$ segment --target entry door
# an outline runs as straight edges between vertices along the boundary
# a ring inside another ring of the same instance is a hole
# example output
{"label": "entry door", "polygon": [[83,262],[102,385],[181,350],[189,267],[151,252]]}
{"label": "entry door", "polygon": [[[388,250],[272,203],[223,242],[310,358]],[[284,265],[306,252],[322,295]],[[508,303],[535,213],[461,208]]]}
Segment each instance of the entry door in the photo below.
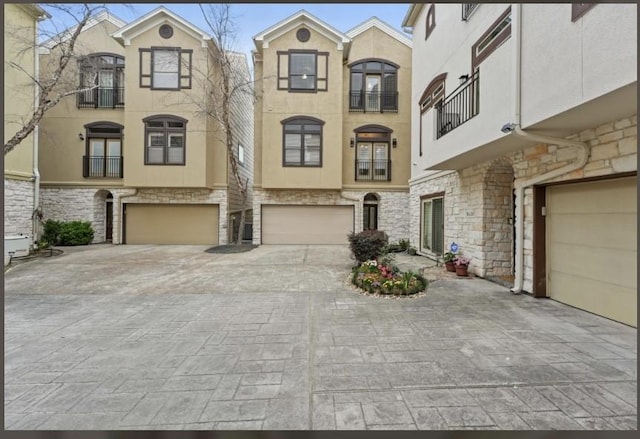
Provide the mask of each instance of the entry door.
{"label": "entry door", "polygon": [[380,112],[380,75],[366,75],[366,111]]}
{"label": "entry door", "polygon": [[431,198],[422,200],[422,212],[421,245],[421,250],[436,254],[442,254],[444,247],[444,228],[443,205],[443,198]]}
{"label": "entry door", "polygon": [[105,237],[106,241],[112,241],[113,227],[113,199],[106,199],[106,218]]}
{"label": "entry door", "polygon": [[364,204],[363,209],[363,230],[377,230],[377,214],[378,206],[374,204]]}

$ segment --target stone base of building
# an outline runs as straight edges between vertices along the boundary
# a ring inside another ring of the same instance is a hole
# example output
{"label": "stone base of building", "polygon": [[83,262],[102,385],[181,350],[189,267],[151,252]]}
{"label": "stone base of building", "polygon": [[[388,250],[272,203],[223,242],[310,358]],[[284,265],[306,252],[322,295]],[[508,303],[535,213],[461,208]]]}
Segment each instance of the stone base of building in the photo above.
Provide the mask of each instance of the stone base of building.
{"label": "stone base of building", "polygon": [[32,236],[33,232],[34,196],[34,183],[29,181],[5,178],[4,181],[4,235],[7,236],[17,235]]}
{"label": "stone base of building", "polygon": [[408,204],[409,196],[408,192],[392,191],[351,190],[345,191],[333,190],[269,190],[254,188],[253,207],[253,244],[261,245],[261,209],[262,205],[276,204],[281,205],[293,205],[354,206],[354,231],[359,232],[363,230],[363,209],[365,202],[365,197],[369,194],[375,195],[378,205],[377,229],[385,231],[388,235],[390,242],[396,242],[402,239],[409,239],[409,225]]}
{"label": "stone base of building", "polygon": [[179,204],[219,204],[219,245],[228,243],[227,190],[222,190],[167,188],[121,188],[42,188],[41,193],[41,201],[44,218],[65,221],[81,220],[90,222],[95,231],[93,243],[101,243],[106,241],[106,203],[113,203],[113,218],[112,243],[119,245],[122,241],[122,225],[121,221],[122,203]]}
{"label": "stone base of building", "polygon": [[[410,183],[409,205],[411,214],[410,225],[410,241],[423,255],[439,257],[424,247],[423,236],[422,200],[441,196],[444,200],[444,252],[454,241],[459,247],[459,252],[472,259],[469,271],[484,278],[507,278],[513,274],[514,267],[515,211],[514,181],[524,181],[547,173],[575,161],[578,157],[577,148],[540,144],[494,160],[456,171],[435,172],[413,179]],[[589,160],[583,168],[543,183],[578,182],[586,179],[614,177],[637,171],[637,120],[636,115],[576,133],[566,139],[585,142],[590,148]],[[533,190],[530,186],[524,192],[524,291],[532,292],[534,251],[533,244]]]}

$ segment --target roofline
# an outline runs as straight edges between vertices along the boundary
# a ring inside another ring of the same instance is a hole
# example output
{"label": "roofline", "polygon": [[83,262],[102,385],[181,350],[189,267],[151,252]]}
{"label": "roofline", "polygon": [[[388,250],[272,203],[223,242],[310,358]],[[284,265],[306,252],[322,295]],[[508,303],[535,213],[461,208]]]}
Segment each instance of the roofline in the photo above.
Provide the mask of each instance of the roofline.
{"label": "roofline", "polygon": [[163,6],[161,6],[127,24],[110,35],[124,45],[130,45],[130,39],[138,35],[138,33],[128,37],[124,35],[139,26],[146,21],[150,20],[163,13],[194,34],[198,34],[200,37],[202,45],[204,46],[213,38],[209,34],[191,23],[172,11]]}
{"label": "roofline", "polygon": [[425,5],[425,3],[412,3],[406,13],[402,23],[402,27],[407,27],[411,28],[414,27],[415,20]]}
{"label": "roofline", "polygon": [[39,21],[41,21],[52,17],[50,14],[37,4],[33,3],[24,3],[20,4],[16,4]]}
{"label": "roofline", "polygon": [[376,27],[390,36],[396,39],[410,48],[412,47],[412,41],[410,39],[387,23],[374,16],[346,32],[346,34],[349,38],[353,38],[371,28]]}
{"label": "roofline", "polygon": [[[86,31],[105,20],[120,28],[127,23],[107,10],[99,13],[89,18],[81,31],[81,33]],[[42,53],[46,54],[51,48],[61,42],[67,41],[71,36],[77,27],[77,25],[70,28],[68,28],[58,34],[42,43],[41,48]]]}
{"label": "roofline", "polygon": [[265,37],[284,27],[300,18],[305,18],[324,28],[331,33],[333,33],[339,40],[338,45],[343,47],[349,44],[351,40],[347,35],[307,11],[303,9],[286,18],[253,36],[252,38],[256,47],[260,48],[264,47],[264,48],[268,47],[268,41],[264,44]]}

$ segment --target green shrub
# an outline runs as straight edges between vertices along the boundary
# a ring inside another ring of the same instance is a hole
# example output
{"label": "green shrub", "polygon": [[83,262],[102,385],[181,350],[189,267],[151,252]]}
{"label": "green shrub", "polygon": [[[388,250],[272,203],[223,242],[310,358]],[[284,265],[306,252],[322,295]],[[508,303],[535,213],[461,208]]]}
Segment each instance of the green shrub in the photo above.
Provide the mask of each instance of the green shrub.
{"label": "green shrub", "polygon": [[57,245],[60,231],[61,222],[49,219],[44,224],[43,233],[41,237],[42,246],[46,247],[50,245]]}
{"label": "green shrub", "polygon": [[63,222],[52,220],[47,220],[44,225],[43,234],[41,238],[41,242],[51,245],[70,246],[91,244],[94,236],[94,231],[91,226],[90,222],[84,221],[79,221]]}
{"label": "green shrub", "polygon": [[385,232],[377,230],[367,230],[357,233],[350,233],[348,236],[351,251],[358,264],[360,264],[365,261],[375,259],[385,252],[384,250],[388,243],[388,237]]}

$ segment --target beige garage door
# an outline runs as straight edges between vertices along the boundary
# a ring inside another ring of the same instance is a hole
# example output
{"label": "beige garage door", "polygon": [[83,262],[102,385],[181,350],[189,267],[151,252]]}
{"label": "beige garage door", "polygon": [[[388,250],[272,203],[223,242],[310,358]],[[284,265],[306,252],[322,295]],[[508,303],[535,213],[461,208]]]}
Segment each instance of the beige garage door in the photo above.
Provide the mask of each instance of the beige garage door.
{"label": "beige garage door", "polygon": [[549,187],[547,191],[547,286],[550,297],[558,301],[637,327],[637,210],[636,193],[637,177]]}
{"label": "beige garage door", "polygon": [[157,204],[126,204],[125,229],[126,244],[191,244],[218,245],[218,234],[219,214],[217,205],[179,205]]}
{"label": "beige garage door", "polygon": [[353,231],[353,206],[300,206],[262,205],[262,244],[347,244],[347,234]]}

